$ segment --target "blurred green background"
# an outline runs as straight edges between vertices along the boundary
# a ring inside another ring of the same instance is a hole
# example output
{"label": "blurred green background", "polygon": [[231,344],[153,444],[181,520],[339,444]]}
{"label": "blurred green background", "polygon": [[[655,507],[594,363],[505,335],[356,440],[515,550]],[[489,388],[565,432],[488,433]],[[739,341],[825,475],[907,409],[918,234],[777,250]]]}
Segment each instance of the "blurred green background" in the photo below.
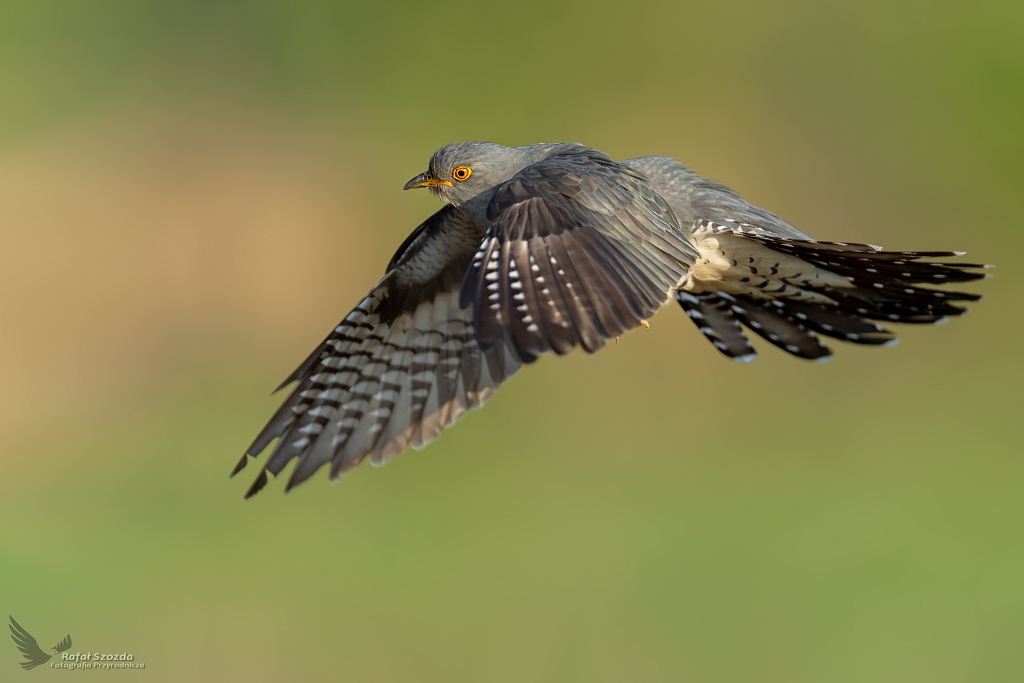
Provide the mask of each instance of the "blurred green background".
{"label": "blurred green background", "polygon": [[[637,2],[391,3],[3,0],[0,23],[0,604],[46,646],[71,633],[78,651],[132,652],[146,671],[114,674],[166,681],[1020,681],[1024,675],[1024,402],[1021,398],[1024,282],[1016,261],[1024,251],[1024,4],[1017,2]],[[381,470],[362,466],[332,487],[321,474],[286,497],[279,480],[253,501],[241,501],[254,469],[231,481],[226,474],[280,400],[271,390],[376,281],[396,245],[437,204],[428,194],[400,192],[439,145],[468,138],[502,142],[579,141],[620,157],[671,154],[822,238],[878,243],[893,249],[958,249],[999,266],[968,318],[937,328],[903,328],[897,349],[841,347],[830,365],[804,364],[763,343],[753,366],[733,365],[717,354],[674,305],[600,354],[541,359],[422,453],[407,453]],[[54,671],[19,672],[14,644],[0,645],[0,680],[56,676]]]}

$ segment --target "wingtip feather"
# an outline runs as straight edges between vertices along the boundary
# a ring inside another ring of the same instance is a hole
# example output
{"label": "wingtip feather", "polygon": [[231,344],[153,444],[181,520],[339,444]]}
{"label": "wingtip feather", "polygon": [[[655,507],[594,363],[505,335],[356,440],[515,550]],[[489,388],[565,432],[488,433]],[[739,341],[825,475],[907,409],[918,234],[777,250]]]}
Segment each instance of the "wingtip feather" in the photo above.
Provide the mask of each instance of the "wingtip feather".
{"label": "wingtip feather", "polygon": [[296,378],[293,376],[289,376],[271,392],[271,396],[275,395],[295,381]]}
{"label": "wingtip feather", "polygon": [[244,497],[246,501],[255,495],[264,488],[268,481],[268,476],[265,469],[260,471],[260,473]]}
{"label": "wingtip feather", "polygon": [[247,466],[250,457],[248,453],[245,453],[241,458],[229,475],[229,478],[232,478],[236,475]]}

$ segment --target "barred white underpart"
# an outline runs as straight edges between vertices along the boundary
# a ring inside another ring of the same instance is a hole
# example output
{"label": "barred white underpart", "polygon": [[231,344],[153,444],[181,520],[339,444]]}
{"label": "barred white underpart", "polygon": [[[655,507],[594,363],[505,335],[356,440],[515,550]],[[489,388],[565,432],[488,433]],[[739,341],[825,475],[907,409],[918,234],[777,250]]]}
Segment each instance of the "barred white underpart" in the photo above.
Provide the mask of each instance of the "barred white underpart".
{"label": "barred white underpart", "polygon": [[832,301],[816,289],[821,287],[842,288],[854,288],[850,280],[791,255],[773,251],[760,242],[752,240],[740,234],[743,226],[738,226],[733,230],[711,222],[701,221],[692,232],[692,238],[701,256],[688,272],[679,288],[689,292],[724,292],[735,295],[742,294],[767,301],[780,297],[823,303]]}

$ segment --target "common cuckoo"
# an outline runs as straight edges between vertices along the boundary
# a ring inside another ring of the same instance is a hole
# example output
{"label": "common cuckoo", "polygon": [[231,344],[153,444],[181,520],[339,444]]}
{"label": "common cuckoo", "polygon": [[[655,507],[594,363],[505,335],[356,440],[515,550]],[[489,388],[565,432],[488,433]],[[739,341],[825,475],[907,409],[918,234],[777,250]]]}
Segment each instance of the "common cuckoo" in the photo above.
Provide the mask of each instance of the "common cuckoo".
{"label": "common cuckoo", "polygon": [[820,361],[832,356],[822,337],[873,345],[892,345],[897,337],[876,322],[937,323],[966,312],[957,302],[978,300],[977,295],[928,287],[980,279],[982,265],[930,261],[962,252],[896,252],[865,244],[816,241],[788,221],[743,200],[735,191],[692,172],[669,157],[645,157],[619,161],[579,144],[537,144],[513,149],[482,141],[445,145],[432,156],[428,170],[409,181],[404,189],[429,188],[445,205],[415,229],[397,249],[383,277],[282,385],[298,384],[237,464],[234,475],[276,439],[276,444],[246,497],[256,494],[293,459],[297,460],[287,485],[289,490],[329,463],[332,481],[367,457],[379,465],[408,447],[421,448],[470,409],[481,406],[512,373],[546,353],[565,354],[578,346],[590,353],[640,325],[672,297],[720,353],[744,363],[756,357],[744,327],[796,357]]}

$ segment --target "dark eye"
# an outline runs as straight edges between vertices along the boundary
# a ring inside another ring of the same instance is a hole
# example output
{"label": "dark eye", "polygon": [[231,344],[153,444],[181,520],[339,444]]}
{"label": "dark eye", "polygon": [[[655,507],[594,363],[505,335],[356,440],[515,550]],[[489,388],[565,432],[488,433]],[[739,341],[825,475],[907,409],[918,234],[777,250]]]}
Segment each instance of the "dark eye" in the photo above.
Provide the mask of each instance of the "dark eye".
{"label": "dark eye", "polygon": [[453,170],[452,175],[453,178],[458,181],[464,181],[470,177],[472,173],[472,169],[469,167],[464,165],[458,167]]}

